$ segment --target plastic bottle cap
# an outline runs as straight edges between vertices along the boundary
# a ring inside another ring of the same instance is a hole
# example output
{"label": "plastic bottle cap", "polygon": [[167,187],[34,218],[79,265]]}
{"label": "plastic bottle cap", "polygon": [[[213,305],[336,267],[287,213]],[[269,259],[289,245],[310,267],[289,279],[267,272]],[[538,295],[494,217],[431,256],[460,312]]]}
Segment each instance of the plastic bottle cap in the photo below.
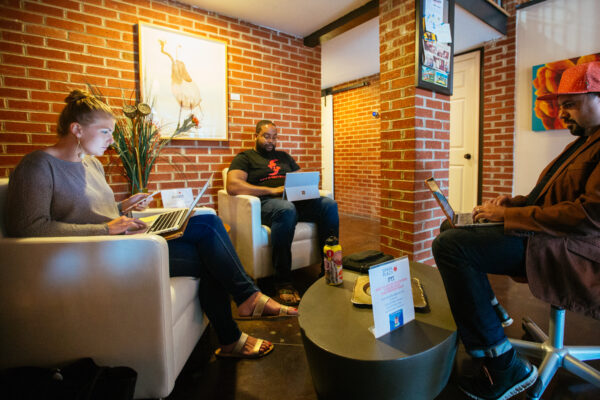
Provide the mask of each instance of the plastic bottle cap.
{"label": "plastic bottle cap", "polygon": [[339,242],[338,238],[334,236],[331,236],[327,238],[325,244],[328,245],[338,245],[339,243]]}

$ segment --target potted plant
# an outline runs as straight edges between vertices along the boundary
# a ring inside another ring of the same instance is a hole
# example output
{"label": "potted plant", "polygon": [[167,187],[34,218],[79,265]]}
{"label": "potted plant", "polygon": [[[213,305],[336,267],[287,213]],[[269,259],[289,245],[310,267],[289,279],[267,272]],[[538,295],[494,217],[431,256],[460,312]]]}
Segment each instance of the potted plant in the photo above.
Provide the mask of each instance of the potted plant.
{"label": "potted plant", "polygon": [[198,119],[192,114],[178,124],[172,135],[167,138],[161,138],[160,128],[152,118],[152,109],[147,103],[140,103],[136,105],[126,105],[122,106],[124,117],[117,120],[113,134],[115,142],[113,146],[121,160],[127,178],[130,183],[131,193],[146,192],[149,181],[149,177],[153,167],[163,148],[175,137],[188,131],[193,127],[197,127],[199,123]]}

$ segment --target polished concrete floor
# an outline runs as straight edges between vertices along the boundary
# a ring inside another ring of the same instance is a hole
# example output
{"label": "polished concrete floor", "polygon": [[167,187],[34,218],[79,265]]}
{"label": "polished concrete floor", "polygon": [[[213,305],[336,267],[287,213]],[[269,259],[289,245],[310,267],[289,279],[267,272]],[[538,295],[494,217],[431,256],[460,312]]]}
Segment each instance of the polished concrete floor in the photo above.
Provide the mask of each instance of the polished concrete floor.
{"label": "polished concrete floor", "polygon": [[[199,343],[178,379],[169,400],[205,399],[274,400],[315,400],[319,398],[314,390],[299,331],[297,319],[291,318],[275,321],[238,321],[242,330],[252,335],[270,340],[276,345],[274,351],[265,358],[257,360],[217,360],[212,353],[217,346],[214,332],[209,328]],[[518,284],[506,277],[490,277],[497,296],[516,322],[505,330],[509,337],[523,337],[520,321],[523,316],[529,316],[546,331],[548,327],[548,305],[531,296],[526,284]],[[345,255],[368,249],[379,249],[379,223],[374,221],[341,215],[340,227],[341,243]],[[543,395],[543,400],[600,400],[600,389],[588,384],[567,372],[560,371]],[[566,338],[564,343],[574,345],[600,345],[600,321],[567,312]],[[454,371],[446,388],[435,399],[466,399],[456,386],[455,377],[458,373],[476,367],[460,347]],[[300,290],[305,291],[318,277],[319,265],[294,271],[294,280]],[[267,280],[258,283],[267,294],[272,291],[272,284]],[[600,368],[600,362],[593,362],[594,368]],[[515,399],[525,399],[525,395],[518,395]],[[378,398],[375,392],[372,399]]]}

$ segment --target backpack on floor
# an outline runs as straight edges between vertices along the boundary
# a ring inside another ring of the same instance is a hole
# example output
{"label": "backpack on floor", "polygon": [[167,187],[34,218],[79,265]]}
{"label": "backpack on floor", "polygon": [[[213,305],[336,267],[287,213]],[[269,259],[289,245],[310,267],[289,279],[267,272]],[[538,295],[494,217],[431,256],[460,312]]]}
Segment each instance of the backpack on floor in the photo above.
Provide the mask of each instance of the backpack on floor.
{"label": "backpack on floor", "polygon": [[106,399],[115,400],[129,400],[133,399],[137,375],[136,371],[128,367],[98,367],[91,358],[83,358],[62,368],[19,367],[6,370],[0,373],[0,392],[5,400],[102,400]]}

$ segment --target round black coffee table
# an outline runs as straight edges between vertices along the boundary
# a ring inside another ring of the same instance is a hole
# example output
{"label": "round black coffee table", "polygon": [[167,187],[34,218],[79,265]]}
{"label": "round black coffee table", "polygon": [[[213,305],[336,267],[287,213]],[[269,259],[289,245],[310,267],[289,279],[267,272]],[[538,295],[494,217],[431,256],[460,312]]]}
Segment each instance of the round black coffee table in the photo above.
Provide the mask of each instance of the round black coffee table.
{"label": "round black coffee table", "polygon": [[442,281],[436,268],[410,262],[411,276],[416,277],[421,281],[430,306],[430,313],[416,313],[415,320],[378,339],[367,329],[373,325],[372,309],[357,308],[350,301],[357,274],[344,269],[344,281],[342,286],[328,286],[322,278],[314,283],[303,296],[299,306],[299,323],[306,353],[315,389],[320,399],[433,399],[445,387],[451,372],[457,347],[456,327],[449,308]]}

